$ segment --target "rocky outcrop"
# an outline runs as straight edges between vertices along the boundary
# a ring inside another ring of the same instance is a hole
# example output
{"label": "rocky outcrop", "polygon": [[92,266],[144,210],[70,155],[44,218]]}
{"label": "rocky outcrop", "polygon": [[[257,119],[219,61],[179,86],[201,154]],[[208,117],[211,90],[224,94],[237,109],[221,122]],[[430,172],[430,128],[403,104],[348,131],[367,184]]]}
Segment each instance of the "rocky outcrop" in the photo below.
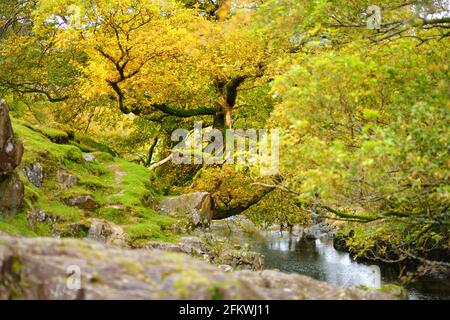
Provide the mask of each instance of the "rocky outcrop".
{"label": "rocky outcrop", "polygon": [[16,140],[14,137],[13,131],[9,114],[9,110],[7,106],[4,101],[0,99],[0,175],[6,175],[11,173],[20,165],[24,150],[22,143]]}
{"label": "rocky outcrop", "polygon": [[3,213],[9,215],[14,215],[21,206],[23,201],[24,195],[24,186],[17,173],[12,173],[6,176],[0,177],[0,179],[4,179],[0,183],[0,214]]}
{"label": "rocky outcrop", "polygon": [[84,195],[82,196],[76,196],[69,199],[68,199],[67,203],[72,206],[78,207],[78,208],[89,211],[93,211],[98,208],[98,204],[97,203],[93,197],[89,195]]}
{"label": "rocky outcrop", "polygon": [[91,225],[88,231],[88,238],[94,240],[104,243],[114,245],[121,246],[125,246],[126,242],[126,238],[124,230],[119,226],[107,221],[99,219],[91,219],[90,221]]}
{"label": "rocky outcrop", "polygon": [[265,258],[264,256],[256,252],[249,251],[243,250],[231,250],[229,249],[224,251],[214,259],[214,262],[223,265],[230,266],[234,270],[262,270],[264,266]]}
{"label": "rocky outcrop", "polygon": [[200,238],[196,237],[184,237],[179,239],[179,243],[172,243],[153,241],[150,242],[145,245],[144,248],[152,250],[160,250],[169,252],[173,252],[184,253],[195,256],[202,256],[210,254],[211,250]]}
{"label": "rocky outcrop", "polygon": [[218,239],[211,239],[203,240],[198,237],[184,237],[180,239],[178,243],[171,243],[152,241],[146,244],[144,248],[152,250],[160,250],[168,252],[184,253],[196,257],[200,257],[204,260],[222,267],[228,270],[262,270],[264,266],[264,256],[258,253],[248,250],[248,248],[228,248],[221,239],[220,251],[215,246],[217,245]]}
{"label": "rocky outcrop", "polygon": [[339,288],[304,276],[273,271],[244,271],[232,273],[225,273],[215,266],[183,254],[169,253],[158,251],[122,249],[87,240],[36,238],[20,238],[1,236],[0,241],[0,299],[210,299],[219,297],[223,299],[386,299],[392,296],[379,293],[367,292],[353,288]]}
{"label": "rocky outcrop", "polygon": [[14,171],[20,164],[24,150],[22,143],[15,139],[9,115],[9,110],[3,100],[0,100],[0,213],[11,215],[16,213],[22,205],[24,194],[24,186],[18,175]]}
{"label": "rocky outcrop", "polygon": [[195,192],[197,193],[186,194],[175,197],[164,198],[160,202],[159,207],[159,211],[163,214],[171,216],[183,217],[187,218],[192,227],[209,227],[212,219],[211,200],[210,194],[206,192]]}
{"label": "rocky outcrop", "polygon": [[76,176],[70,174],[64,170],[58,170],[56,176],[58,181],[61,185],[63,189],[68,189],[76,185],[78,181],[77,177],[74,177]]}
{"label": "rocky outcrop", "polygon": [[307,228],[304,228],[302,234],[302,238],[308,240],[313,240],[318,239],[324,237],[331,239],[333,239],[334,236],[336,232],[335,228],[327,223],[322,222],[320,223]]}
{"label": "rocky outcrop", "polygon": [[29,165],[24,168],[23,171],[25,175],[31,183],[35,186],[39,188],[42,186],[44,175],[43,169],[40,163],[36,162],[34,163]]}

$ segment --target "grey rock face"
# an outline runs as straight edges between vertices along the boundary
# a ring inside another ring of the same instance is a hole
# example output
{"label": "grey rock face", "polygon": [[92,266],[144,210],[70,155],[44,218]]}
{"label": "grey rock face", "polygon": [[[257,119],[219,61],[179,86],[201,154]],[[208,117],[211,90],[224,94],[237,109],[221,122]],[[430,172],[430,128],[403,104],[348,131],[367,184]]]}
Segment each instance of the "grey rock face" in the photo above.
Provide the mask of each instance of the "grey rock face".
{"label": "grey rock face", "polygon": [[58,170],[57,175],[57,179],[58,181],[64,189],[68,189],[72,187],[77,184],[78,180],[76,177],[63,170]]}
{"label": "grey rock face", "polygon": [[25,175],[31,183],[35,186],[39,188],[42,186],[44,175],[43,169],[40,163],[36,162],[24,168],[23,171]]}
{"label": "grey rock face", "polygon": [[0,99],[0,215],[3,214],[12,215],[17,213],[22,204],[24,196],[24,186],[18,175],[14,171],[19,165],[22,159],[24,149],[22,144],[14,138],[13,131],[9,114],[9,110],[4,101]]}
{"label": "grey rock face", "polygon": [[98,205],[94,198],[92,196],[86,195],[82,195],[84,196],[77,196],[69,199],[68,202],[69,205],[78,207],[78,208],[89,211],[93,211],[97,209]]}
{"label": "grey rock face", "polygon": [[265,258],[264,256],[256,252],[241,250],[226,250],[214,259],[222,264],[227,265],[233,268],[233,270],[262,270],[264,266]]}
{"label": "grey rock face", "polygon": [[[0,241],[0,267],[2,279],[0,283],[0,299],[8,299],[12,297],[23,299],[137,299],[211,299],[218,295],[225,299],[388,299],[389,295],[364,291],[352,288],[340,288],[304,276],[273,271],[244,271],[226,274],[217,267],[184,254],[168,253],[158,251],[122,249],[87,240],[39,238],[20,238],[1,235]],[[69,271],[78,270],[80,277],[80,286],[73,286],[72,276],[68,277]]]}
{"label": "grey rock face", "polygon": [[161,213],[171,216],[183,216],[188,218],[193,227],[209,227],[212,219],[211,202],[210,194],[206,192],[195,192],[197,193],[186,194],[175,197],[166,198],[160,201],[159,209]]}
{"label": "grey rock face", "polygon": [[14,137],[13,131],[9,114],[9,110],[7,106],[4,101],[0,99],[0,176],[10,174],[18,167],[21,162],[24,150],[22,143],[16,140]]}
{"label": "grey rock face", "polygon": [[203,257],[204,260],[218,265],[225,265],[234,270],[261,270],[264,266],[264,256],[258,253],[246,250],[228,248],[217,251],[210,245],[208,245],[201,239],[197,237],[182,237],[178,243],[169,243],[153,241],[148,243],[144,248],[149,249],[155,249],[170,252],[184,253],[198,257]]}
{"label": "grey rock face", "polygon": [[12,173],[8,175],[0,177],[0,214],[3,213],[9,215],[13,215],[17,213],[21,206],[23,201],[24,195],[24,186],[17,173]]}
{"label": "grey rock face", "polygon": [[119,226],[107,221],[99,219],[90,219],[91,224],[90,228],[88,232],[88,238],[94,240],[108,244],[120,246],[124,246],[126,243],[126,239],[124,230]]}
{"label": "grey rock face", "polygon": [[335,228],[332,226],[326,223],[320,223],[312,226],[308,228],[304,228],[303,231],[303,238],[309,240],[313,240],[325,237],[332,239],[336,232]]}
{"label": "grey rock face", "polygon": [[194,237],[182,237],[178,243],[168,243],[164,242],[152,241],[146,244],[144,248],[149,249],[155,249],[170,252],[186,253],[186,254],[198,256],[201,255],[209,254],[210,250],[200,238]]}

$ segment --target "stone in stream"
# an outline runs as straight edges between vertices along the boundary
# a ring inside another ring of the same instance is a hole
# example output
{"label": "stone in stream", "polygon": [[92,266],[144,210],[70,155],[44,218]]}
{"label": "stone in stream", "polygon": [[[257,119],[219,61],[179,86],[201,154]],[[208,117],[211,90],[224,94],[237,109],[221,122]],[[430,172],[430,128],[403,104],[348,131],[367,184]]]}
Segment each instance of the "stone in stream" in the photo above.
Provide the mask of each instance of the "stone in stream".
{"label": "stone in stream", "polygon": [[[158,250],[133,250],[119,248],[88,240],[41,238],[25,238],[0,235],[0,268],[1,272],[0,299],[57,299],[61,300],[76,299],[140,299],[211,299],[218,296],[224,299],[353,299],[391,299],[392,295],[365,291],[354,288],[340,288],[297,274],[287,274],[275,271],[245,271],[226,273],[212,265],[184,254],[163,252]],[[74,270],[80,270],[80,287],[68,286],[68,273]]]}
{"label": "stone in stream", "polygon": [[196,193],[185,194],[175,197],[170,197],[162,199],[159,204],[159,211],[163,214],[171,216],[186,217],[191,225],[194,227],[209,227],[212,219],[211,200],[210,194],[206,192],[194,192]]}
{"label": "stone in stream", "polygon": [[336,232],[335,228],[327,223],[321,222],[321,223],[313,225],[313,226],[306,228],[304,228],[302,233],[302,237],[307,240],[315,240],[324,237],[331,239],[333,238]]}

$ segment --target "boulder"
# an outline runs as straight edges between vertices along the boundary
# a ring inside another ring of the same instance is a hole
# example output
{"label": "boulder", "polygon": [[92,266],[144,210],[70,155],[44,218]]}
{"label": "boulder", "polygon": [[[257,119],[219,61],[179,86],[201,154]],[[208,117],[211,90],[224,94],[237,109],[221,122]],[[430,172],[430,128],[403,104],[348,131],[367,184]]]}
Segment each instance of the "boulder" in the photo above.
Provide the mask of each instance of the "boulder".
{"label": "boulder", "polygon": [[24,186],[17,173],[12,173],[8,175],[0,177],[0,214],[3,213],[9,215],[15,215],[22,205],[23,200],[24,196]]}
{"label": "boulder", "polygon": [[197,256],[202,255],[209,254],[211,250],[207,246],[200,238],[196,237],[182,237],[178,243],[172,243],[153,241],[150,242],[145,245],[144,248],[154,250],[156,249],[159,250],[171,252],[185,253],[191,255]]}
{"label": "boulder", "polygon": [[264,256],[256,252],[249,251],[245,250],[227,249],[222,252],[219,256],[215,257],[214,262],[219,263],[223,265],[227,265],[231,267],[235,270],[262,270],[264,266],[265,258]]}
{"label": "boulder", "polygon": [[9,110],[7,106],[4,101],[0,99],[0,176],[7,175],[11,173],[18,167],[21,162],[24,150],[22,143],[16,140],[14,137],[13,131],[9,114]]}
{"label": "boulder", "polygon": [[[220,241],[214,237],[203,240],[198,237],[182,237],[178,243],[171,243],[152,241],[146,244],[144,248],[152,250],[160,250],[168,252],[185,253],[197,257],[202,257],[204,260],[217,265],[225,265],[234,270],[261,270],[264,266],[264,256],[258,253],[248,250],[248,247],[243,248],[239,246],[233,248],[223,244],[225,240],[220,240],[221,245],[216,244]],[[220,247],[221,249],[217,250],[216,246]]]}
{"label": "boulder", "polygon": [[80,196],[76,196],[71,198],[67,201],[69,205],[78,207],[78,208],[89,211],[93,211],[98,208],[98,204],[97,203],[93,197],[89,195],[84,195]]}
{"label": "boulder", "polygon": [[25,175],[31,183],[35,186],[39,188],[42,186],[44,175],[43,169],[40,163],[39,162],[35,162],[35,163],[29,165],[25,167],[24,167],[23,171]]}
{"label": "boulder", "polygon": [[88,240],[41,238],[30,238],[12,237],[2,235],[0,241],[0,299],[68,300],[73,299],[94,300],[135,299],[139,300],[152,299],[211,299],[219,296],[223,299],[296,299],[391,299],[391,295],[374,292],[368,292],[353,288],[340,288],[297,274],[287,274],[275,271],[243,271],[231,273],[225,273],[215,266],[183,254],[144,250],[134,250],[119,248]]}
{"label": "boulder", "polygon": [[51,232],[53,237],[60,237],[60,233],[58,228],[57,226],[58,218],[40,209],[36,209],[28,213],[27,218],[29,224],[33,227],[40,223],[45,223],[50,225],[51,227]]}
{"label": "boulder", "polygon": [[194,193],[186,194],[175,197],[164,198],[160,202],[159,207],[160,213],[172,216],[187,217],[190,224],[194,227],[209,227],[212,219],[211,200],[210,194],[206,192],[196,192]]}
{"label": "boulder", "polygon": [[339,233],[335,235],[335,236],[333,239],[333,246],[335,250],[343,252],[347,252],[349,251],[348,249],[347,240],[350,238],[347,236]]}
{"label": "boulder", "polygon": [[313,240],[325,237],[332,239],[336,233],[336,231],[334,227],[326,223],[322,222],[320,223],[304,229],[303,230],[303,238],[307,240]]}
{"label": "boulder", "polygon": [[120,246],[124,246],[126,243],[126,238],[124,230],[119,226],[107,221],[99,219],[91,219],[90,221],[91,225],[88,231],[88,238],[97,241],[107,244]]}
{"label": "boulder", "polygon": [[56,176],[58,181],[64,189],[68,189],[72,187],[77,184],[78,180],[75,176],[68,173],[67,171],[63,170],[58,170]]}
{"label": "boulder", "polygon": [[43,210],[41,210],[37,209],[39,210],[34,210],[29,213],[27,217],[28,220],[30,224],[34,226],[36,223],[40,223],[44,222],[51,217]]}

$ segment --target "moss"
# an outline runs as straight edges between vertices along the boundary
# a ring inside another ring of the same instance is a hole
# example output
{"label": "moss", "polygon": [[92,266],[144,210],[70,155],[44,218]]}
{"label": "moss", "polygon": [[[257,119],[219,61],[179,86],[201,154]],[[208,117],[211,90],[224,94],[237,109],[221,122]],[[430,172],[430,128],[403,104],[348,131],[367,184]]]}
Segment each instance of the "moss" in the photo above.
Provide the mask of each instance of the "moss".
{"label": "moss", "polygon": [[141,264],[137,263],[132,260],[126,259],[122,259],[119,261],[120,265],[124,267],[128,274],[135,276],[135,275],[140,274],[144,272],[144,268]]}
{"label": "moss", "polygon": [[173,284],[174,288],[179,294],[182,299],[188,298],[194,288],[199,287],[210,287],[210,291],[214,293],[215,285],[210,280],[199,272],[194,270],[184,269],[177,273],[179,277]]}
{"label": "moss", "polygon": [[115,208],[100,208],[97,213],[96,216],[112,222],[116,224],[126,224],[131,222],[130,219],[131,221],[129,214],[119,209]]}
{"label": "moss", "polygon": [[62,145],[51,142],[47,137],[33,130],[26,126],[21,121],[11,118],[15,134],[23,143],[25,148],[24,158],[22,162],[24,166],[37,161],[44,162],[57,162],[61,163],[76,162],[82,162],[83,160],[81,150],[71,145]]}
{"label": "moss", "polygon": [[98,161],[103,162],[114,162],[115,160],[115,158],[110,154],[105,152],[97,151],[91,151],[92,155],[94,155]]}
{"label": "moss", "polygon": [[224,296],[221,291],[221,288],[216,286],[214,286],[212,291],[211,300],[224,300]]}
{"label": "moss", "polygon": [[[25,151],[22,167],[35,162],[40,162],[44,170],[44,180],[42,188],[38,188],[31,184],[19,169],[20,176],[25,185],[25,206],[23,212],[15,217],[0,218],[0,230],[13,234],[29,236],[50,236],[54,226],[62,236],[71,236],[80,237],[85,236],[86,228],[73,229],[74,224],[79,224],[88,217],[99,217],[117,224],[123,225],[130,243],[134,246],[141,246],[150,240],[169,241],[175,241],[177,237],[172,234],[172,227],[177,221],[173,218],[160,215],[148,207],[148,200],[156,198],[158,193],[155,183],[150,181],[155,175],[146,168],[115,157],[114,151],[86,136],[78,136],[73,140],[69,140],[70,145],[58,144],[51,141],[60,141],[72,136],[69,129],[62,130],[33,125],[20,119],[12,119],[13,126],[17,137],[24,143]],[[67,205],[66,200],[72,196],[89,195],[95,199],[100,208],[92,212],[85,212],[78,208]],[[56,179],[57,170],[64,170],[77,177],[78,183],[74,186],[65,190]],[[51,222],[37,223],[32,227],[27,220],[27,213],[33,210],[42,210],[52,217]],[[92,151],[98,160],[94,162],[87,162],[83,160],[82,151],[87,150]]]}
{"label": "moss", "polygon": [[90,148],[91,150],[103,152],[109,154],[114,157],[117,155],[115,151],[111,148],[104,144],[98,142],[87,136],[83,135],[76,135],[75,139],[78,144],[84,147]]}
{"label": "moss", "polygon": [[20,214],[10,217],[0,217],[0,231],[2,231],[13,235],[32,236],[37,236],[37,234],[33,231],[29,225],[25,213],[18,213]]}

